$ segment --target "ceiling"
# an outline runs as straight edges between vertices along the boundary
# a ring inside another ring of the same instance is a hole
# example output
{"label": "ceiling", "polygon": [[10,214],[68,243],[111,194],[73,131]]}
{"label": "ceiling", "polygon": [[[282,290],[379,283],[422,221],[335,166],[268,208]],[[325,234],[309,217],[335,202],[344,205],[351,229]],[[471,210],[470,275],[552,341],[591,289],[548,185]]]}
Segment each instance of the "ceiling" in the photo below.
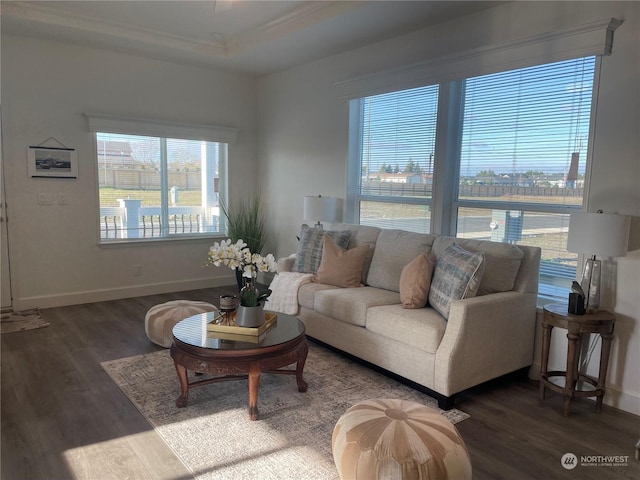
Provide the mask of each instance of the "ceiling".
{"label": "ceiling", "polygon": [[211,0],[189,1],[3,1],[0,5],[3,32],[60,41],[169,60],[228,69],[257,75],[275,72],[308,62],[492,7],[501,2],[467,1],[331,1]]}

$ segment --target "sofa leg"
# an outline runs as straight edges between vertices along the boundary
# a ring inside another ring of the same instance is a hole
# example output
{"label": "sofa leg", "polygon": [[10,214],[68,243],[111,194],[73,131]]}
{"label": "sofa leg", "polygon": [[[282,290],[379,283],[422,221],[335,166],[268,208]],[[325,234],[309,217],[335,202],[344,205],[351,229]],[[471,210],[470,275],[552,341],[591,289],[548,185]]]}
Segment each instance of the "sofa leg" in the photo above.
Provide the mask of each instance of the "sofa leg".
{"label": "sofa leg", "polygon": [[454,396],[450,396],[448,397],[444,396],[440,396],[437,400],[439,409],[447,411],[450,410],[454,407]]}

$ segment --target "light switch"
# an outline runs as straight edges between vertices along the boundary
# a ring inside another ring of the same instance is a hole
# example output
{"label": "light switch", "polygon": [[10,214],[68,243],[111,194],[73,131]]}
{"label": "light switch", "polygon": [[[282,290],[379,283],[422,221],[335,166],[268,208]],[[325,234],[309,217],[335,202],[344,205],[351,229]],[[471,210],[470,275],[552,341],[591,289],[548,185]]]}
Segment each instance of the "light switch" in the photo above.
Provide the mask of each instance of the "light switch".
{"label": "light switch", "polygon": [[53,194],[44,192],[39,192],[38,195],[38,204],[41,205],[52,205],[53,203]]}
{"label": "light switch", "polygon": [[66,205],[68,204],[66,192],[59,192],[58,195],[58,204],[61,205]]}

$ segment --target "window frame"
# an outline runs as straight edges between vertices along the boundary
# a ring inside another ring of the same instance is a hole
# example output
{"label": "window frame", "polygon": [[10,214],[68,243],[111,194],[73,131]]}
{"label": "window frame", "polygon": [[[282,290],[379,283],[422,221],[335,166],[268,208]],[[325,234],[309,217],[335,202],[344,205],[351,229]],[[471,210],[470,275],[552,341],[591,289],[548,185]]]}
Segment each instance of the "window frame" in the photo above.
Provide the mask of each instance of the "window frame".
{"label": "window frame", "polygon": [[[349,102],[349,147],[348,176],[347,189],[346,216],[352,223],[360,223],[360,203],[369,201],[375,203],[413,205],[427,207],[433,216],[433,200],[435,185],[432,185],[432,195],[424,197],[362,194],[362,165],[359,160],[364,152],[363,143],[364,131],[362,119],[364,118],[365,98],[358,98]],[[436,164],[435,159],[436,155],[435,148],[437,144],[437,137],[440,130],[438,123],[440,115],[441,91],[442,85],[426,85],[413,88],[437,87],[436,93],[437,99],[435,125],[434,151],[433,155],[432,176],[435,177]],[[430,232],[433,225],[431,221],[426,224]],[[352,161],[355,157],[358,161]],[[376,224],[372,221],[371,225]]]}
{"label": "window frame", "polygon": [[[162,236],[106,239],[102,237],[100,221],[100,197],[98,159],[98,133],[155,137],[166,145],[166,141],[171,139],[197,141],[203,141],[220,144],[225,151],[225,159],[219,163],[219,196],[224,202],[228,200],[229,163],[233,145],[236,143],[239,130],[235,128],[211,125],[175,123],[147,119],[118,117],[106,114],[94,113],[85,113],[89,129],[92,134],[93,151],[96,185],[96,212],[94,218],[98,221],[95,228],[97,239],[97,244],[102,247],[110,246],[198,240],[207,239],[226,238],[227,224],[221,216],[219,232],[192,232],[180,234],[169,234],[164,230]],[[162,204],[168,203],[168,172],[165,155],[164,165],[160,176],[162,205],[163,214],[166,218],[165,206]],[[163,230],[169,227],[165,225]]]}

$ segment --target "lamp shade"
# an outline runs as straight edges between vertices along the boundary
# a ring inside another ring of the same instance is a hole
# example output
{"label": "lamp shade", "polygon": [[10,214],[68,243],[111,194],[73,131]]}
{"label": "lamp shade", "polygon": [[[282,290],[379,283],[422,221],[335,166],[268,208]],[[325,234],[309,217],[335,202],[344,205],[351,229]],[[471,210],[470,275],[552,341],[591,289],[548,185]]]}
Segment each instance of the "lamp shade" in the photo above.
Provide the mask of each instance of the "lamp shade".
{"label": "lamp shade", "polygon": [[338,199],[330,197],[319,196],[304,196],[304,202],[303,217],[305,221],[326,222],[336,222],[339,218],[339,203]]}
{"label": "lamp shade", "polygon": [[578,212],[571,213],[567,246],[567,250],[572,252],[609,257],[618,257],[626,255],[628,246],[630,223],[630,217],[613,214]]}

